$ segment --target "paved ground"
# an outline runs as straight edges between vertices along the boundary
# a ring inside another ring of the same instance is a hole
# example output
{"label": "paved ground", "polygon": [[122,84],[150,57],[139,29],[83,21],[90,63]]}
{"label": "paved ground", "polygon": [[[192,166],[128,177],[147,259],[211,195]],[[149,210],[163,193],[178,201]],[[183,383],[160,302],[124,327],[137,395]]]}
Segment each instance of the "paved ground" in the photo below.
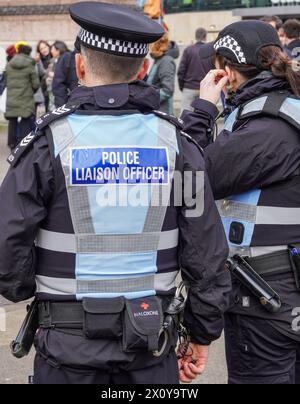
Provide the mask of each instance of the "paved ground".
{"label": "paved ground", "polygon": [[[33,353],[28,358],[21,360],[14,359],[11,355],[9,349],[9,343],[17,336],[18,329],[25,315],[25,311],[26,303],[12,305],[4,299],[0,297],[0,325],[0,384],[6,384],[27,383],[28,376],[32,374]],[[222,384],[226,383],[226,374],[223,338],[212,346],[209,364],[205,373],[197,382],[204,384]],[[6,159],[9,152],[6,146],[5,128],[0,125],[0,182],[1,182],[7,170],[7,166]],[[1,316],[4,309],[6,313],[6,332],[1,332]]]}

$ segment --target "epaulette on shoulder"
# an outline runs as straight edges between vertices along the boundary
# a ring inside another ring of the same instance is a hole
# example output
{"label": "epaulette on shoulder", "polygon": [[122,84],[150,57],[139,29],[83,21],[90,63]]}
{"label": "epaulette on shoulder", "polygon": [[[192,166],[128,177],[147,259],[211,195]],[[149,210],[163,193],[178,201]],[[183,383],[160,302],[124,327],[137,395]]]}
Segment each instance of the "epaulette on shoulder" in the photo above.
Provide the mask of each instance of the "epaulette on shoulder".
{"label": "epaulette on shoulder", "polygon": [[35,132],[32,132],[23,139],[20,143],[13,151],[8,158],[7,161],[13,168],[17,165],[21,158],[31,148],[35,141],[40,137],[44,135],[43,129],[56,120],[60,118],[68,115],[74,112],[79,108],[80,104],[79,103],[75,104],[67,104],[61,107],[56,109],[40,118],[36,122],[36,128]]}
{"label": "epaulette on shoulder", "polygon": [[66,104],[46,114],[40,118],[36,121],[37,130],[41,130],[56,120],[71,114],[76,111],[79,107],[80,103],[74,104],[76,103],[69,103],[71,104]]}
{"label": "epaulette on shoulder", "polygon": [[154,113],[154,114],[162,119],[166,120],[172,124],[178,128],[176,129],[182,130],[183,128],[184,123],[181,119],[163,112],[161,111],[156,110],[152,112]]}
{"label": "epaulette on shoulder", "polygon": [[186,138],[189,142],[194,144],[198,149],[201,153],[203,157],[204,155],[204,150],[202,148],[195,139],[194,139],[189,135],[186,133],[182,131],[180,133],[182,137]]}
{"label": "epaulette on shoulder", "polygon": [[45,133],[42,132],[32,132],[26,136],[12,152],[7,159],[7,162],[13,167],[15,167],[20,160],[20,159],[25,153],[27,151],[30,149],[35,141]]}

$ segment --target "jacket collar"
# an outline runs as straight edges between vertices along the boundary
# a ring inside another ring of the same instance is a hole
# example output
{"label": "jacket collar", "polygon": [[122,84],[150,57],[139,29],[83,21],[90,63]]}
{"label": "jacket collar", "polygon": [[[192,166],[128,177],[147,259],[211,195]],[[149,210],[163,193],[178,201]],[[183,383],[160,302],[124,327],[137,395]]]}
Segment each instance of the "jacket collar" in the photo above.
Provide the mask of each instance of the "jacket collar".
{"label": "jacket collar", "polygon": [[159,91],[150,86],[144,82],[140,81],[136,81],[128,84],[120,84],[91,87],[79,87],[72,91],[69,101],[72,102],[81,102],[81,107],[79,108],[86,110],[129,110],[136,109],[142,112],[147,112],[158,109],[160,105],[160,100]]}
{"label": "jacket collar", "polygon": [[259,75],[240,86],[236,93],[231,96],[229,100],[229,104],[234,106],[238,106],[248,101],[252,100],[261,96],[268,93],[278,90],[289,90],[290,88],[288,83],[284,80],[280,78],[276,78],[270,71],[262,71]]}

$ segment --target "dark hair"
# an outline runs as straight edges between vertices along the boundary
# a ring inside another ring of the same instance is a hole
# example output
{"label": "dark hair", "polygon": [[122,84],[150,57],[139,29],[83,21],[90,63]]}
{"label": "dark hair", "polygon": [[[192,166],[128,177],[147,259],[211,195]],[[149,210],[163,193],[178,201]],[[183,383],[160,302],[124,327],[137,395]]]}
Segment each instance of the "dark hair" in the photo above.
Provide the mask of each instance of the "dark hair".
{"label": "dark hair", "polygon": [[223,69],[227,66],[237,71],[247,79],[249,80],[255,77],[263,71],[267,70],[272,72],[275,77],[285,79],[289,84],[293,94],[300,98],[300,64],[296,61],[290,60],[287,54],[282,51],[278,46],[266,46],[261,49],[258,54],[258,60],[261,68],[251,65],[245,65],[234,62],[220,55],[217,55],[217,60]]}
{"label": "dark hair", "polygon": [[48,44],[48,42],[44,40],[40,40],[37,45],[36,51],[38,52],[36,53],[40,53],[39,47],[40,49],[41,44],[45,44],[49,49],[49,53],[51,49],[49,42]]}
{"label": "dark hair", "polygon": [[58,41],[58,40],[54,42],[52,46],[53,47],[58,51],[59,51],[60,55],[62,55],[70,50],[68,49],[67,45],[62,41]]}
{"label": "dark hair", "polygon": [[298,39],[300,36],[300,22],[296,19],[288,19],[283,25],[283,29],[286,35],[289,39]]}
{"label": "dark hair", "polygon": [[205,41],[207,38],[207,31],[203,28],[198,28],[195,33],[195,37],[197,41]]}
{"label": "dark hair", "polygon": [[19,55],[20,54],[30,55],[32,51],[32,48],[29,46],[24,45],[20,45],[18,51]]}
{"label": "dark hair", "polygon": [[277,32],[283,25],[283,21],[277,16],[265,16],[260,19],[260,20],[269,24],[271,24],[273,21],[275,24]]}

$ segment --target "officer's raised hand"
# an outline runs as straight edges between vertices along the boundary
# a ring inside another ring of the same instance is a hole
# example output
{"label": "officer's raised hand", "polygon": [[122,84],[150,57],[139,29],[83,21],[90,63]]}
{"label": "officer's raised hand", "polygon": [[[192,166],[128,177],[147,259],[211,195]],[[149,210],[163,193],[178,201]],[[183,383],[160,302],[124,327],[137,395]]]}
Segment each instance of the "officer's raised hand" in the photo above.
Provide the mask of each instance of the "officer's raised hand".
{"label": "officer's raised hand", "polygon": [[189,345],[189,349],[186,355],[181,359],[180,359],[178,363],[179,367],[180,381],[184,383],[192,383],[197,377],[203,373],[206,367],[208,361],[209,351],[209,346],[205,346],[192,343]]}
{"label": "officer's raised hand", "polygon": [[208,101],[216,105],[220,101],[221,93],[228,82],[228,76],[225,70],[217,69],[215,70],[211,70],[202,81],[200,85],[200,98],[204,100]]}

